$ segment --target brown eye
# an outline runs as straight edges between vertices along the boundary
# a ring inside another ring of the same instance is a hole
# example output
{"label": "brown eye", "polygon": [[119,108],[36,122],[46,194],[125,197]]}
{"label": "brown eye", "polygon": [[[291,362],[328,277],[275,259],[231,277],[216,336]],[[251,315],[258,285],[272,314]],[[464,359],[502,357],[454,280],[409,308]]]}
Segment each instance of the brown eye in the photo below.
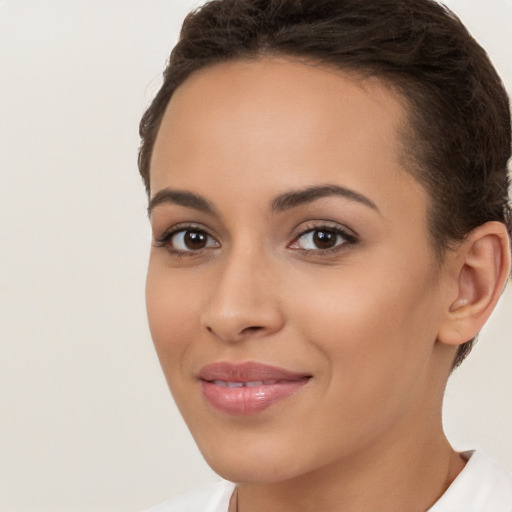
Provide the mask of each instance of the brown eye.
{"label": "brown eye", "polygon": [[197,231],[186,231],[183,240],[186,247],[191,250],[196,250],[201,249],[205,247],[207,242],[207,236],[205,233]]}
{"label": "brown eye", "polygon": [[318,249],[329,249],[335,246],[339,235],[333,231],[323,230],[318,230],[313,232],[313,236],[312,238],[314,243]]}
{"label": "brown eye", "polygon": [[330,251],[342,246],[342,245],[355,243],[355,238],[340,228],[320,227],[314,229],[310,229],[302,233],[293,243],[289,248],[296,249],[301,249],[305,251]]}
{"label": "brown eye", "polygon": [[173,250],[184,252],[199,251],[206,248],[215,247],[219,247],[218,242],[205,232],[197,229],[184,229],[173,234],[170,240],[170,244]]}

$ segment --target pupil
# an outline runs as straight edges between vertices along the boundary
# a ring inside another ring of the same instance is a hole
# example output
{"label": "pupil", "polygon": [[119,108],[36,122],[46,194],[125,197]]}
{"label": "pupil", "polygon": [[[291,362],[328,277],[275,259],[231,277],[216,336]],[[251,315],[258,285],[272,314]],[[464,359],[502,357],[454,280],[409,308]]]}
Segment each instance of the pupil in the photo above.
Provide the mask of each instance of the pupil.
{"label": "pupil", "polygon": [[200,249],[205,247],[206,241],[206,234],[202,232],[196,231],[187,231],[184,238],[184,242],[188,249],[195,250]]}
{"label": "pupil", "polygon": [[327,249],[331,248],[335,246],[336,242],[337,235],[335,233],[327,231],[316,231],[313,237],[316,246],[321,249]]}

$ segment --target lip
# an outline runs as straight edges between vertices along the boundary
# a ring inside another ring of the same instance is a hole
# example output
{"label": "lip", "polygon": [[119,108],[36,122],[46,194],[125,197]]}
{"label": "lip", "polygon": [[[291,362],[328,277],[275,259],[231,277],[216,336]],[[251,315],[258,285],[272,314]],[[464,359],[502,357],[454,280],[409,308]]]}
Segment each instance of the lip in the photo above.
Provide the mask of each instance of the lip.
{"label": "lip", "polygon": [[203,367],[199,373],[198,377],[201,381],[203,394],[207,401],[216,409],[224,413],[235,415],[251,415],[263,411],[272,405],[293,395],[303,388],[309,381],[312,375],[294,372],[281,368],[253,362],[237,364],[226,362],[218,362]]}

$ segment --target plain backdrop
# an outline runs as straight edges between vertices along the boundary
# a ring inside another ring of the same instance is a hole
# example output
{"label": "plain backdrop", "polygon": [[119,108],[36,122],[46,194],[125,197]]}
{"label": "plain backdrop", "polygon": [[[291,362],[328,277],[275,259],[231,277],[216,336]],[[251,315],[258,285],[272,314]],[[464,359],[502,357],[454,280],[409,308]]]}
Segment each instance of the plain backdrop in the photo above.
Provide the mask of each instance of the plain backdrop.
{"label": "plain backdrop", "polygon": [[[160,84],[160,75],[185,13],[200,2],[189,0],[0,0],[0,209],[1,213],[0,432],[0,512],[133,512],[216,477],[204,464],[171,400],[154,353],[145,318],[144,291],[145,269],[150,240],[148,223],[145,213],[146,199],[136,166],[139,118]],[[482,447],[494,458],[512,468],[512,342],[512,293],[508,291],[476,349],[452,379],[447,392],[445,422],[448,435],[457,448]],[[454,0],[449,2],[488,52],[512,91],[512,0]]]}

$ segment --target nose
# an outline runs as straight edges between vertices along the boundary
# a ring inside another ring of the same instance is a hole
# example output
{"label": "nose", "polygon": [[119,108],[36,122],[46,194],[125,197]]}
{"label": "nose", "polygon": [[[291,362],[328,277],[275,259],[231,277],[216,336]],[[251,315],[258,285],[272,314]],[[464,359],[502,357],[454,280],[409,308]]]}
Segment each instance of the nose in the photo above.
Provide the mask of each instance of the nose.
{"label": "nose", "polygon": [[264,337],[278,332],[284,326],[284,317],[278,299],[278,276],[271,266],[264,263],[261,257],[244,254],[232,256],[215,269],[217,279],[215,279],[213,289],[201,317],[201,321],[205,329],[217,338],[227,342],[238,342],[246,339]]}

